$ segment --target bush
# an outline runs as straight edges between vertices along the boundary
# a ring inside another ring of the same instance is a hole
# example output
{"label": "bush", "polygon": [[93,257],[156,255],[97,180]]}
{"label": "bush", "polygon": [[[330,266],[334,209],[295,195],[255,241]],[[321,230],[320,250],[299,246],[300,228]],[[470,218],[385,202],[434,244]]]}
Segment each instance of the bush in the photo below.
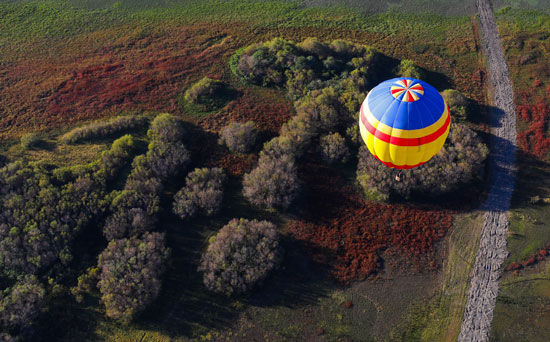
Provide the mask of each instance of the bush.
{"label": "bush", "polygon": [[[124,190],[118,193],[114,198],[111,206],[114,213],[107,218],[103,231],[107,240],[119,239],[127,237],[138,236],[145,232],[153,229],[157,221],[155,214],[159,211],[160,199],[155,190],[158,189],[153,189],[149,191]],[[155,184],[151,187],[160,186],[158,179],[153,178],[148,181],[149,184]]]}
{"label": "bush", "polygon": [[233,122],[223,128],[220,135],[220,143],[225,145],[233,153],[246,153],[250,151],[253,147],[256,141],[257,133],[254,122],[249,121],[245,123]]}
{"label": "bush", "polygon": [[109,150],[102,152],[101,159],[101,167],[105,174],[106,178],[110,179],[114,178],[120,168],[127,163],[135,147],[134,141],[132,135],[125,135],[120,138],[114,141]]}
{"label": "bush", "polygon": [[206,215],[212,215],[218,211],[223,198],[223,184],[225,176],[221,168],[204,168],[196,169],[187,176],[185,186],[177,192],[174,198],[173,210],[182,220],[194,216],[199,210]]}
{"label": "bush", "polygon": [[0,291],[0,326],[2,330],[28,328],[40,313],[41,308],[44,304],[45,290],[35,278],[29,276],[24,279],[2,293]]}
{"label": "bush", "polygon": [[341,120],[340,107],[338,100],[338,94],[333,87],[328,87],[320,90],[313,91],[309,97],[306,97],[300,100],[295,103],[296,112],[298,116],[308,117],[312,123],[314,127],[326,131],[332,130],[338,126]]}
{"label": "bush", "polygon": [[141,311],[157,297],[161,286],[160,278],[165,268],[165,263],[168,257],[169,251],[165,246],[165,239],[162,233],[153,232],[145,234],[141,239],[135,238],[116,240],[110,242],[105,250],[100,254],[98,266],[100,270],[98,286],[102,295],[101,299],[105,306],[107,317],[129,323],[136,314]]}
{"label": "bush", "polygon": [[387,167],[373,157],[364,145],[359,152],[359,160],[357,174],[357,179],[368,198],[385,201],[395,194],[408,198],[412,192],[417,192],[432,195],[439,195],[456,190],[459,186],[482,176],[483,165],[489,151],[475,132],[463,125],[453,123],[447,141],[441,151],[425,164],[410,170],[403,170],[403,176],[400,182],[395,180],[395,173],[393,169]]}
{"label": "bush", "polygon": [[166,113],[157,116],[153,121],[147,133],[148,137],[154,142],[167,142],[165,143],[181,141],[184,133],[180,121],[170,114]]}
{"label": "bush", "polygon": [[469,112],[469,102],[467,98],[465,98],[463,94],[456,90],[452,89],[446,89],[441,94],[444,99],[449,106],[451,116],[455,122],[465,122],[468,120]]}
{"label": "bush", "polygon": [[145,156],[144,162],[146,166],[152,173],[156,177],[164,179],[174,176],[177,172],[186,168],[190,160],[190,155],[188,151],[181,142],[157,142],[153,141],[150,145],[147,153]]}
{"label": "bush", "polygon": [[20,141],[21,145],[24,149],[28,149],[36,146],[41,140],[37,134],[33,133],[28,133],[21,136]]}
{"label": "bush", "polygon": [[70,144],[89,139],[104,137],[128,130],[137,128],[143,126],[148,121],[145,117],[139,116],[122,116],[110,120],[106,122],[98,122],[74,129],[62,136],[61,139],[62,143]]}
{"label": "bush", "polygon": [[188,102],[195,104],[207,104],[211,102],[211,98],[215,96],[223,88],[223,84],[221,81],[205,77],[195,83],[185,92],[184,97]]}
{"label": "bush", "polygon": [[243,192],[245,196],[252,204],[265,207],[287,209],[297,195],[299,190],[299,183],[296,166],[292,157],[286,154],[275,157],[264,154],[261,155],[257,166],[249,173],[244,175],[243,184]]}
{"label": "bush", "polygon": [[243,293],[249,290],[256,284],[267,276],[281,261],[281,254],[279,246],[279,237],[274,225],[266,221],[248,220],[240,218],[232,220],[218,232],[216,236],[211,239],[207,249],[202,256],[199,271],[203,272],[203,281],[208,290],[229,295]]}
{"label": "bush", "polygon": [[325,161],[329,163],[346,162],[349,155],[349,152],[344,139],[339,133],[335,133],[327,135],[321,137],[319,147],[322,157]]}
{"label": "bush", "polygon": [[409,60],[405,59],[400,62],[398,69],[398,73],[400,76],[422,80],[424,77],[422,70],[417,66],[416,66],[412,60]]}

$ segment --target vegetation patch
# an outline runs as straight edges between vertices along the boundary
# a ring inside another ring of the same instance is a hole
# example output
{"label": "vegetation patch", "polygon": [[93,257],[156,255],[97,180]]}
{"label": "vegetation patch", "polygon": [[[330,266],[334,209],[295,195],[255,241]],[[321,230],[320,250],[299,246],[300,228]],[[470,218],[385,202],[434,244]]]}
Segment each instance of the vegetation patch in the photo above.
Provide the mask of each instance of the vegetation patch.
{"label": "vegetation patch", "polygon": [[93,123],[82,127],[76,128],[63,135],[60,140],[64,143],[72,144],[86,140],[112,136],[115,134],[134,129],[144,126],[147,121],[147,118],[140,116],[129,116],[123,116],[106,121]]}
{"label": "vegetation patch", "polygon": [[451,226],[451,217],[449,213],[438,211],[423,210],[401,205],[389,205],[372,202],[365,202],[335,171],[319,165],[307,164],[302,170],[301,174],[309,190],[304,200],[307,208],[303,218],[290,222],[286,227],[290,235],[301,242],[315,260],[327,266],[334,278],[343,283],[364,279],[382,268],[386,261],[381,256],[383,252],[402,254],[420,269],[434,269],[439,263],[434,259],[437,244]]}

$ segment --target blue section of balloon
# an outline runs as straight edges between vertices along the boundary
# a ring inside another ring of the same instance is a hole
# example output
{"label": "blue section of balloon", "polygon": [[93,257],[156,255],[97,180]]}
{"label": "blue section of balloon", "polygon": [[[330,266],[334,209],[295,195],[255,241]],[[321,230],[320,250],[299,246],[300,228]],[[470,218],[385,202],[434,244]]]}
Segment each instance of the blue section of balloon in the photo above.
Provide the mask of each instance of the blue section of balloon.
{"label": "blue section of balloon", "polygon": [[[369,94],[368,106],[370,111],[377,120],[388,126],[399,129],[408,130],[422,129],[435,123],[441,116],[444,111],[445,104],[439,92],[432,86],[427,83],[417,79],[400,77],[384,81],[371,90]],[[405,79],[413,81],[412,85],[419,83],[424,88],[424,93],[418,100],[411,102],[406,102],[402,100],[405,94],[401,94],[397,98],[392,95],[391,88],[396,85],[396,82]]]}

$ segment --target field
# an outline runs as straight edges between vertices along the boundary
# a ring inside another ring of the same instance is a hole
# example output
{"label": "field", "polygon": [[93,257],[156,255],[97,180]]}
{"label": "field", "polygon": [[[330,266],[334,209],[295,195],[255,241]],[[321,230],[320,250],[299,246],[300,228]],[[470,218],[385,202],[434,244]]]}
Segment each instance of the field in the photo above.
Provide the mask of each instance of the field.
{"label": "field", "polygon": [[493,341],[513,341],[520,340],[543,341],[547,333],[544,329],[550,316],[546,308],[550,286],[548,282],[548,263],[546,259],[546,246],[550,238],[548,227],[550,220],[550,206],[543,200],[550,195],[550,152],[548,123],[550,119],[550,107],[549,96],[550,74],[546,61],[549,57],[548,22],[548,14],[527,11],[509,12],[505,9],[499,13],[498,22],[514,84],[518,116],[519,168],[518,181],[512,204],[508,242],[510,252],[501,283],[502,291],[498,298],[492,333]]}
{"label": "field", "polygon": [[[53,294],[49,316],[38,327],[44,340],[81,341],[438,341],[457,340],[480,226],[476,205],[483,199],[484,187],[476,183],[462,195],[437,205],[421,200],[388,205],[363,200],[354,181],[354,159],[341,169],[327,166],[312,158],[298,170],[306,188],[299,208],[284,214],[251,206],[241,194],[241,177],[255,165],[259,151],[238,155],[229,154],[217,143],[219,130],[233,120],[255,120],[261,130],[262,142],[274,137],[294,113],[293,103],[282,89],[253,86],[240,81],[229,71],[228,60],[238,48],[277,37],[299,41],[312,36],[328,41],[338,38],[372,46],[389,58],[392,66],[405,58],[413,60],[439,90],[455,88],[473,101],[476,115],[469,126],[483,133],[486,129],[485,71],[479,45],[471,1],[446,16],[407,10],[427,1],[400,2],[368,12],[352,6],[356,2],[223,0],[163,2],[151,7],[147,1],[101,1],[73,0],[70,6],[58,0],[11,2],[0,5],[0,137],[2,154],[10,160],[47,160],[61,167],[94,161],[114,139],[97,139],[73,145],[62,144],[60,137],[70,128],[125,113],[153,115],[167,111],[184,121],[190,135],[186,139],[195,167],[223,167],[230,177],[222,212],[214,217],[183,222],[168,210],[162,212],[161,225],[172,253],[160,296],[149,309],[128,326],[107,319],[97,291],[78,304],[67,292],[77,280],[67,281],[64,292]],[[231,298],[206,292],[196,266],[209,238],[233,217],[262,218],[278,224],[286,252],[283,266],[252,294]],[[501,16],[501,27],[517,16],[519,28],[511,27],[504,37],[516,87],[533,86],[537,91],[515,92],[525,109],[517,108],[524,121],[519,136],[525,159],[521,172],[548,180],[548,119],[538,107],[550,94],[550,76],[542,62],[550,48],[543,34],[547,20],[531,13],[506,8]],[[530,195],[550,196],[547,185],[519,181],[526,193],[517,196],[512,217],[510,262],[523,262],[550,241],[550,236],[538,222],[548,223],[548,205],[528,204]],[[207,113],[182,101],[185,89],[204,76],[222,80],[234,90],[222,108]],[[28,132],[37,132],[43,141],[31,149],[22,149],[18,139]],[[184,184],[182,178],[167,186],[162,195],[162,207],[168,208],[175,192]],[[503,297],[514,285],[516,275],[506,273]],[[145,129],[132,132],[145,150]],[[442,13],[442,1],[429,1],[432,12]],[[495,339],[504,326],[496,312]],[[89,259],[97,258],[97,247],[85,249]],[[523,36],[524,45],[514,48],[515,34]],[[523,65],[514,61],[534,51]]]}

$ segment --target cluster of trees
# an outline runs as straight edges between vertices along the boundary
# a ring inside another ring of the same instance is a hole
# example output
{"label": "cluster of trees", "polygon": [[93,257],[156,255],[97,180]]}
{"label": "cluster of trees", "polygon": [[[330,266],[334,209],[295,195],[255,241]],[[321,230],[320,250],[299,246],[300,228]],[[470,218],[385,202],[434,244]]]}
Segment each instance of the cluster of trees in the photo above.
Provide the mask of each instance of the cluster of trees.
{"label": "cluster of trees", "polygon": [[232,122],[221,130],[219,142],[224,145],[233,153],[247,153],[254,147],[257,137],[257,130],[253,121],[249,121],[245,123],[239,122]]}
{"label": "cluster of trees", "polygon": [[144,116],[126,115],[106,121],[92,123],[85,126],[73,129],[61,137],[61,141],[67,144],[73,144],[84,140],[109,136],[125,131],[144,126],[149,121]]}
{"label": "cluster of trees", "polygon": [[225,178],[225,174],[221,168],[196,168],[193,172],[189,173],[186,179],[186,185],[175,194],[173,208],[174,213],[182,219],[190,218],[200,212],[207,216],[215,214],[220,208],[223,198],[223,185]]}
{"label": "cluster of trees", "polygon": [[303,97],[312,90],[325,88],[346,79],[350,82],[354,81],[366,86],[372,81],[376,73],[370,68],[379,55],[375,50],[369,47],[355,44],[341,40],[335,40],[330,43],[321,42],[315,38],[309,38],[297,44],[293,41],[278,38],[264,43],[252,45],[244,49],[239,50],[230,62],[230,66],[234,73],[247,81],[264,86],[285,86],[291,95],[295,98]]}
{"label": "cluster of trees", "polygon": [[439,195],[456,189],[459,185],[467,183],[478,177],[482,176],[483,166],[489,150],[476,133],[465,125],[453,123],[447,141],[441,151],[432,158],[429,162],[411,170],[404,170],[399,182],[395,180],[395,172],[381,163],[372,156],[366,147],[362,147],[359,153],[359,160],[357,172],[357,178],[367,197],[375,200],[388,201],[394,194],[407,198],[414,192],[433,195]]}
{"label": "cluster of trees", "polygon": [[297,114],[281,128],[280,135],[265,144],[259,158],[258,165],[249,173],[245,175],[243,180],[244,194],[250,202],[256,205],[272,208],[286,209],[299,194],[300,184],[297,176],[296,161],[302,157],[312,143],[316,143],[323,159],[330,163],[338,161],[345,161],[349,153],[347,144],[357,144],[357,132],[356,115],[365,96],[367,87],[375,80],[378,74],[376,64],[379,60],[379,54],[372,48],[339,40],[328,43],[321,42],[314,38],[309,38],[299,43],[278,38],[263,44],[256,44],[238,51],[230,61],[231,68],[240,77],[255,84],[285,86],[290,95],[296,99],[294,105]]}
{"label": "cluster of trees", "polygon": [[103,232],[110,244],[99,256],[99,287],[108,317],[124,322],[128,322],[158,296],[163,268],[168,252],[165,246],[164,234],[151,232],[155,227],[162,188],[162,181],[185,169],[190,161],[189,153],[182,143],[183,131],[180,122],[169,114],[161,114],[155,118],[147,134],[151,140],[147,153],[136,157],[132,163],[133,168],[122,191],[117,192],[111,204],[111,214],[106,220]]}
{"label": "cluster of trees", "polygon": [[211,239],[206,251],[203,253],[199,270],[203,272],[203,283],[211,291],[228,295],[239,294],[251,289],[256,284],[267,277],[270,272],[279,265],[281,259],[281,249],[279,245],[279,235],[273,224],[267,221],[247,220],[242,218],[232,220],[226,225]]}
{"label": "cluster of trees", "polygon": [[67,273],[68,267],[73,259],[72,242],[83,229],[97,222],[97,218],[103,215],[108,206],[106,186],[108,181],[112,180],[120,169],[128,162],[134,148],[133,139],[128,135],[114,142],[110,150],[103,152],[101,158],[89,164],[62,168],[57,168],[45,163],[27,163],[20,161],[8,164],[0,170],[0,242],[0,284],[7,285],[0,294],[0,329],[8,332],[12,336],[27,334],[42,306],[46,305],[46,290],[42,284],[47,280],[53,285]]}

